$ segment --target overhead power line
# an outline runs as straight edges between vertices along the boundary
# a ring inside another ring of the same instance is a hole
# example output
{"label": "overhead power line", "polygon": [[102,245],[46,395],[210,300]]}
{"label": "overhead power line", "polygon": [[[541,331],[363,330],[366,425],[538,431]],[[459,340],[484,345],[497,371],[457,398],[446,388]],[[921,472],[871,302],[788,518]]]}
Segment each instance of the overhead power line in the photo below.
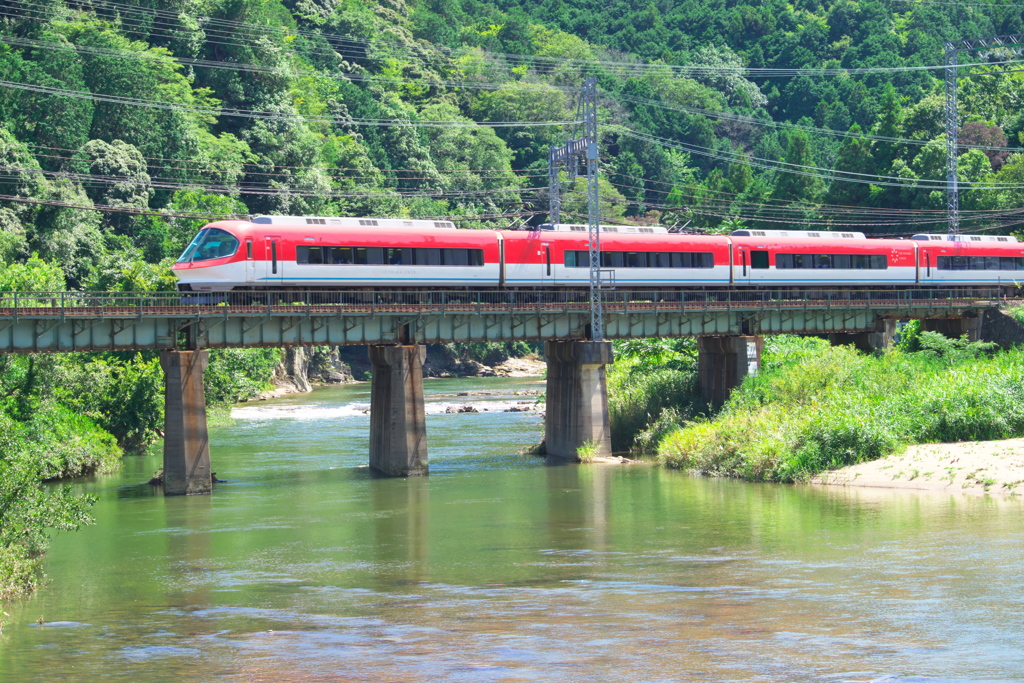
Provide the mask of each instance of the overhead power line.
{"label": "overhead power line", "polygon": [[[305,69],[292,66],[271,66],[234,62],[165,56],[146,51],[136,52],[32,39],[0,34],[0,41],[14,46],[52,51],[71,52],[88,55],[120,58],[165,65],[170,59],[176,64],[189,67],[290,76],[339,76],[337,72],[328,74],[314,69]],[[368,75],[357,71],[345,71],[340,74],[345,80],[392,85],[410,85],[424,87],[443,86],[453,88],[496,90],[508,85],[507,81],[492,82],[444,79],[410,79]],[[517,81],[516,86],[526,89],[533,87],[573,92],[579,89],[543,84],[534,84]],[[6,14],[0,10],[0,16]]]}
{"label": "overhead power line", "polygon": [[[614,130],[626,136],[697,155],[729,162],[739,162],[748,164],[753,167],[819,178],[827,180],[887,186],[944,190],[946,185],[944,180],[921,178],[907,178],[874,174],[866,174],[765,159],[680,142],[656,136],[636,132],[623,126],[614,126]],[[963,182],[973,190],[1000,190],[1024,188],[1022,184],[998,183],[979,183]]]}
{"label": "overhead power line", "polygon": [[[0,194],[0,201],[7,201],[11,202],[95,211],[106,213],[123,213],[137,215],[147,215],[171,218],[180,218],[206,220],[249,220],[250,214],[244,214],[208,212],[189,212],[143,209],[119,206],[86,204],[56,200],[45,200]],[[453,222],[465,222],[534,216],[546,213],[546,211],[525,211],[509,212],[498,214],[484,214],[472,216],[452,217],[446,215],[428,216],[416,216],[416,218],[430,220],[447,220]]]}
{"label": "overhead power line", "polygon": [[0,80],[0,87],[52,95],[119,104],[185,112],[208,116],[227,116],[267,120],[302,121],[320,123],[329,123],[341,126],[347,125],[393,127],[405,126],[418,127],[545,127],[573,125],[579,121],[502,121],[488,122],[466,121],[429,121],[344,118],[284,113],[242,109],[202,107],[141,98],[133,98],[29,84]]}
{"label": "overhead power line", "polygon": [[[726,73],[756,78],[807,76],[835,76],[940,71],[944,65],[885,67],[825,68],[736,67],[720,65],[674,65],[645,63],[639,61],[559,58],[509,53],[485,53],[510,65],[528,66],[542,73],[569,66],[585,74],[598,72],[621,76],[632,76],[657,73],[691,77],[700,77]],[[298,36],[327,42],[335,52],[356,58],[373,60],[400,55],[421,60],[430,56],[419,53],[413,54],[410,46],[403,43],[368,40],[358,37],[197,16],[193,18],[200,22],[203,30],[242,45],[238,32],[248,32],[248,40],[270,34],[283,41]],[[169,32],[152,19],[159,18],[166,22],[178,22],[178,13],[146,9],[100,0],[92,8],[93,12],[105,8],[120,15],[120,21],[126,21],[123,15],[145,17],[154,24],[136,32],[147,36],[155,29]],[[47,16],[60,15],[55,9],[26,0],[13,0],[28,12]],[[452,59],[475,55],[474,49],[450,48],[434,45],[434,49]],[[379,57],[367,52],[374,49],[383,51]],[[309,48],[316,52],[315,44]]]}
{"label": "overhead power line", "polygon": [[[279,171],[259,171],[250,169],[261,166],[256,162],[243,162],[238,176],[264,176],[272,178],[294,178],[289,175],[289,171],[309,171],[322,172],[337,180],[362,180],[380,177],[386,179],[393,175],[395,181],[432,180],[425,169],[385,168],[387,169],[349,167],[273,165]],[[224,174],[226,169],[195,165],[188,165],[188,160],[140,155],[140,158],[148,162],[147,167],[157,167],[161,170],[194,173]],[[548,173],[522,173],[511,170],[492,169],[462,169],[445,171],[445,175],[458,177],[462,174],[471,174],[473,180],[516,179],[548,177]],[[39,158],[59,160],[66,162],[71,161],[73,156],[82,150],[48,146],[27,142],[21,143],[35,150],[45,150],[53,152],[66,152],[70,154],[48,154],[35,151],[31,152],[34,157]],[[376,175],[353,175],[347,172],[355,171],[363,173],[376,169]],[[91,158],[78,158],[85,163],[91,163]],[[170,165],[154,162],[168,162],[181,165]]]}
{"label": "overhead power line", "polygon": [[[315,197],[384,199],[399,198],[426,198],[435,199],[517,194],[544,189],[540,187],[464,190],[446,190],[428,191],[420,190],[401,192],[391,190],[373,189],[362,192],[342,192],[317,188],[260,186],[254,185],[208,185],[151,178],[148,183],[122,176],[82,174],[26,168],[0,163],[0,171],[55,178],[74,180],[86,185],[92,184],[150,187],[157,189],[180,190],[191,190],[219,194],[311,196]],[[0,179],[1,186],[5,179]]]}
{"label": "overhead power line", "polygon": [[[908,145],[924,146],[929,144],[929,140],[919,140],[878,135],[867,133],[856,133],[770,120],[730,113],[672,104],[620,94],[616,94],[615,98],[623,101],[675,111],[694,114],[716,119],[764,127],[789,130],[798,130],[818,135],[825,135],[843,138],[863,138],[868,140]],[[978,149],[986,151],[998,151],[1021,152],[1024,148],[961,144],[960,147],[968,149]]]}

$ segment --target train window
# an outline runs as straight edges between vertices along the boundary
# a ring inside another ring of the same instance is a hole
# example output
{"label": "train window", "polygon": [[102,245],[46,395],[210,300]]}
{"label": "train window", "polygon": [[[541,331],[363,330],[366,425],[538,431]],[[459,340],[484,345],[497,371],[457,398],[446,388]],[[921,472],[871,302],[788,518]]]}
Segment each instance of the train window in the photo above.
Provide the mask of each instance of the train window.
{"label": "train window", "polygon": [[354,263],[354,257],[353,248],[349,247],[329,247],[329,258],[328,263],[338,265]]}
{"label": "train window", "polygon": [[1024,258],[1018,257],[975,257],[953,256],[938,256],[937,261],[937,269],[942,270],[994,270],[1009,271],[1024,270]]}
{"label": "train window", "polygon": [[[853,255],[841,254],[837,255],[823,254],[776,254],[776,269],[888,269],[887,256],[881,255]],[[754,265],[754,260],[752,256],[752,267],[764,267]],[[754,255],[765,252],[753,252]]]}
{"label": "train window", "polygon": [[[714,268],[714,263],[713,253],[648,252],[601,251],[601,266],[607,268]],[[566,250],[564,258],[565,266],[584,268],[589,266],[589,251],[572,251]]]}
{"label": "train window", "polygon": [[354,257],[353,262],[358,265],[380,265],[384,263],[384,248],[380,247],[353,247]]}
{"label": "train window", "polygon": [[252,239],[247,239],[246,242],[247,259],[252,259],[253,255],[253,243]]}
{"label": "train window", "polygon": [[443,265],[448,266],[468,266],[467,249],[442,249],[442,255]]}
{"label": "train window", "polygon": [[438,248],[418,248],[414,250],[415,252],[415,261],[416,265],[425,265],[434,266],[441,265],[441,250]]}
{"label": "train window", "polygon": [[318,246],[296,246],[296,263],[301,264],[323,264],[323,249]]}
{"label": "train window", "polygon": [[228,257],[234,255],[240,244],[239,240],[227,231],[217,228],[206,228],[200,232],[178,260],[178,262],[193,262]]}
{"label": "train window", "polygon": [[753,269],[767,269],[769,266],[769,257],[767,251],[751,251],[751,256],[750,267]]}
{"label": "train window", "polygon": [[300,264],[365,265],[471,266],[484,266],[483,249],[455,249],[392,247],[343,247],[337,246],[325,247],[301,245],[296,247],[296,262]]}

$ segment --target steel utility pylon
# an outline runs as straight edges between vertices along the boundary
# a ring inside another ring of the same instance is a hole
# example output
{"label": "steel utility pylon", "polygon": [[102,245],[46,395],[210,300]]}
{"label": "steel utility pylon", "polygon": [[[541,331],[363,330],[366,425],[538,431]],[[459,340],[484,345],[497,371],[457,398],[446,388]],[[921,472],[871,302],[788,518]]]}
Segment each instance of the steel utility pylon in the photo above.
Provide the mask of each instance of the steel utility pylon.
{"label": "steel utility pylon", "polygon": [[570,177],[576,177],[581,158],[587,162],[589,277],[591,325],[591,340],[602,341],[604,324],[601,294],[600,229],[598,175],[597,98],[596,77],[587,77],[581,92],[578,108],[578,118],[583,124],[583,135],[560,146],[551,146],[549,153],[549,177],[550,221],[557,225],[560,221],[561,201],[559,172],[563,161],[568,165]]}
{"label": "steel utility pylon", "polygon": [[958,55],[962,52],[978,52],[984,56],[989,52],[995,50],[1005,50],[1018,57],[1024,50],[1024,34],[1012,34],[989,38],[949,41],[945,42],[946,120],[947,181],[947,212],[948,232],[953,235],[959,234],[958,134],[957,84],[958,72]]}

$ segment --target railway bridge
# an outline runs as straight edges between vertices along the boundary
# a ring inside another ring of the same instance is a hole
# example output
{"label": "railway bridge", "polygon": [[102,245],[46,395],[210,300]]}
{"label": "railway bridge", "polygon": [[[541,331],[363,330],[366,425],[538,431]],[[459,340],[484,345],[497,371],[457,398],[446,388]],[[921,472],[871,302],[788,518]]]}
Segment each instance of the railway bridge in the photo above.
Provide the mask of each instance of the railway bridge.
{"label": "railway bridge", "polygon": [[[100,292],[0,293],[0,353],[86,352],[144,350],[159,352],[165,375],[164,491],[167,495],[210,493],[212,486],[203,381],[208,348],[368,345],[372,365],[370,467],[386,476],[426,475],[428,468],[422,373],[426,342],[544,341],[547,370],[545,440],[549,458],[574,459],[579,446],[592,441],[607,455],[610,447],[605,367],[614,360],[610,341],[589,341],[589,293],[584,291],[460,290],[443,291],[321,291],[233,292],[218,294]],[[924,319],[928,328],[957,336],[977,333],[982,313],[1001,304],[999,289],[847,289],[811,290],[612,290],[602,292],[606,339],[697,336],[700,384],[709,402],[724,402],[730,390],[758,368],[764,334],[828,335],[834,343],[853,343],[864,349],[878,349],[890,342],[897,320]]]}

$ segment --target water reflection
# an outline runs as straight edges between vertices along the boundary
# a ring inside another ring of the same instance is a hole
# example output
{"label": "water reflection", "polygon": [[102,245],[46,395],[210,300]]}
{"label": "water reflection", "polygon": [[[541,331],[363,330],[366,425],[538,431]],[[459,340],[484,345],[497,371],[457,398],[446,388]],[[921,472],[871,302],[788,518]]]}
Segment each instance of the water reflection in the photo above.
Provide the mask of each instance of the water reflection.
{"label": "water reflection", "polygon": [[[215,468],[231,478],[211,496],[180,498],[125,494],[159,467],[159,454],[130,462],[123,473],[82,485],[100,495],[96,526],[58,537],[45,565],[51,582],[37,597],[11,606],[0,659],[0,680],[228,681],[642,680],[1024,680],[1019,626],[1024,616],[1024,506],[1021,501],[906,492],[755,485],[695,478],[647,466],[553,466],[513,454],[542,431],[535,414],[431,415],[431,477],[396,480],[371,478],[366,467],[365,415],[345,407],[365,398],[361,388],[289,399],[295,407],[315,398],[325,418],[251,418],[213,432]],[[80,624],[66,629],[31,626],[40,615],[48,621]],[[516,384],[479,382],[460,388],[513,389]]]}
{"label": "water reflection", "polygon": [[370,497],[373,514],[371,523],[373,528],[372,551],[377,565],[382,571],[375,576],[374,590],[388,591],[398,585],[413,585],[429,579],[428,565],[430,545],[430,481],[428,477],[413,477],[404,479],[374,479]]}

